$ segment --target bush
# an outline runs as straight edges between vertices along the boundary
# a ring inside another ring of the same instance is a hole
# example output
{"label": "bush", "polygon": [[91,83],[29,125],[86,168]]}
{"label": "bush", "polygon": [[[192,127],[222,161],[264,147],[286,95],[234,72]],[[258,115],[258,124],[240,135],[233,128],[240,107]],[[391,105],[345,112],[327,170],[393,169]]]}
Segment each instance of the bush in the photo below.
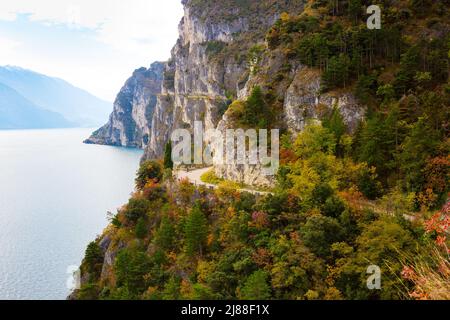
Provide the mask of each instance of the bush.
{"label": "bush", "polygon": [[343,230],[341,226],[337,220],[333,218],[320,215],[315,215],[310,217],[309,217],[307,221],[301,230],[302,237],[306,246],[310,248],[317,256],[324,258],[328,257],[330,253],[330,248],[333,243],[341,241]]}
{"label": "bush", "polygon": [[132,294],[141,294],[147,287],[144,277],[150,270],[150,259],[145,253],[130,249],[123,249],[118,253],[114,266],[115,274],[117,278],[117,286],[125,288]]}
{"label": "bush", "polygon": [[328,183],[322,183],[318,185],[317,185],[312,192],[312,198],[315,204],[317,205],[321,205],[325,203],[327,199],[333,195],[334,191]]}
{"label": "bush", "polygon": [[98,286],[94,284],[86,284],[81,287],[77,294],[77,299],[80,300],[94,300],[98,299],[99,291]]}
{"label": "bush", "polygon": [[138,190],[142,190],[149,180],[155,180],[155,182],[159,182],[161,180],[162,176],[162,170],[161,166],[158,162],[152,161],[144,161],[146,162],[142,163],[137,173],[136,182],[136,186]]}
{"label": "bush", "polygon": [[229,108],[229,117],[235,124],[243,128],[251,128],[255,129],[259,128],[264,129],[268,129],[275,119],[271,108],[261,88],[257,86],[252,90],[251,94],[246,101],[236,101],[231,104]]}
{"label": "bush", "polygon": [[225,48],[226,47],[226,43],[221,41],[210,41],[206,43],[206,48],[205,53],[210,57],[215,56],[222,52]]}
{"label": "bush", "polygon": [[173,245],[175,236],[175,229],[173,225],[173,222],[166,216],[164,216],[161,221],[161,222],[160,226],[155,235],[154,239],[154,243],[158,246],[165,250],[169,250],[173,249]]}
{"label": "bush", "polygon": [[358,189],[369,199],[374,200],[378,198],[378,197],[382,195],[383,189],[382,185],[377,179],[376,170],[374,167],[368,168],[367,167],[363,169],[358,178],[357,185],[358,183]]}
{"label": "bush", "polygon": [[335,196],[331,197],[329,197],[326,201],[322,209],[324,215],[327,216],[336,218],[340,216],[345,209],[345,206],[343,202],[339,197]]}
{"label": "bush", "polygon": [[245,283],[245,284],[241,291],[241,298],[245,300],[266,300],[270,298],[270,288],[267,282],[267,273],[261,270],[258,270],[249,276]]}
{"label": "bush", "polygon": [[125,212],[125,216],[129,221],[133,222],[137,222],[139,218],[145,217],[147,213],[151,207],[151,202],[145,199],[135,198],[131,198],[126,208]]}
{"label": "bush", "polygon": [[95,242],[91,242],[87,247],[86,251],[85,252],[85,257],[83,262],[83,266],[86,268],[89,273],[97,274],[97,276],[100,272],[102,267],[103,259],[103,254],[99,245]]}
{"label": "bush", "polygon": [[146,237],[147,233],[147,224],[144,218],[140,217],[136,225],[135,230],[136,237],[140,239],[144,239]]}
{"label": "bush", "polygon": [[213,184],[219,184],[220,182],[224,181],[223,179],[216,176],[214,169],[211,169],[203,174],[201,177],[201,181],[206,183]]}

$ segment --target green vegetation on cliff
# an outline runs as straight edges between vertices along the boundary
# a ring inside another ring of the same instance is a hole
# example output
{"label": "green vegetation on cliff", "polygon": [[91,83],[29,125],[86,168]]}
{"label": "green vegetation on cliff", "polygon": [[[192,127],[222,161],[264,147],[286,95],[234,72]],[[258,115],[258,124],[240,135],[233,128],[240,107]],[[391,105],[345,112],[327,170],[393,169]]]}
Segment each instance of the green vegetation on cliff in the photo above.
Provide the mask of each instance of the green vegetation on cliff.
{"label": "green vegetation on cliff", "polygon": [[[379,1],[383,14],[382,30],[368,30],[365,26],[365,6],[372,3],[361,0],[338,1],[307,1],[303,14],[285,13],[266,33],[267,47],[256,43],[247,44],[248,55],[254,63],[252,76],[257,80],[246,101],[235,101],[227,108],[230,119],[244,127],[274,127],[282,122],[281,109],[293,66],[303,64],[322,73],[322,92],[350,90],[368,107],[365,119],[353,130],[347,127],[338,106],[321,114],[319,120],[306,123],[304,130],[295,136],[285,132],[282,138],[280,157],[281,164],[272,195],[255,196],[224,184],[214,191],[195,187],[186,181],[173,181],[158,162],[144,162],[138,173],[137,190],[128,204],[120,210],[102,236],[88,248],[82,268],[84,282],[77,298],[125,299],[370,299],[449,298],[448,230],[450,213],[448,203],[450,158],[448,134],[450,90],[449,81],[449,1]],[[372,264],[382,269],[381,290],[369,290],[367,286],[367,270]],[[264,58],[282,52],[275,71],[265,69]],[[210,44],[208,52],[213,55],[226,52],[233,46]],[[189,1],[196,11],[203,6],[214,6],[213,1]],[[246,5],[238,10],[245,10],[285,1],[259,1],[260,5]],[[209,172],[204,178],[211,181],[217,179]],[[167,152],[165,168],[171,168]]]}
{"label": "green vegetation on cliff", "polygon": [[[283,146],[282,166],[278,178],[278,186],[271,195],[259,197],[224,186],[214,191],[194,187],[186,181],[177,182],[169,179],[158,183],[150,175],[145,184],[115,218],[119,223],[109,227],[97,244],[108,238],[110,243],[103,253],[95,242],[89,246],[82,269],[87,276],[78,297],[109,299],[405,299],[415,292],[414,282],[401,277],[411,258],[428,255],[429,250],[442,250],[433,243],[440,236],[427,228],[432,211],[423,206],[420,212],[415,212],[416,197],[404,198],[401,191],[393,191],[374,201],[369,201],[359,189],[372,191],[380,186],[376,173],[366,163],[352,161],[351,144],[346,138],[343,149],[338,155],[337,140],[339,130],[334,131],[319,124],[310,124],[295,140],[294,144]],[[382,290],[367,290],[367,269],[371,264],[382,268]],[[96,266],[103,255],[116,255],[111,265],[105,262],[101,274]],[[427,262],[427,266],[433,270],[441,270],[437,262]],[[143,168],[156,168],[160,164],[153,162],[143,163]]]}

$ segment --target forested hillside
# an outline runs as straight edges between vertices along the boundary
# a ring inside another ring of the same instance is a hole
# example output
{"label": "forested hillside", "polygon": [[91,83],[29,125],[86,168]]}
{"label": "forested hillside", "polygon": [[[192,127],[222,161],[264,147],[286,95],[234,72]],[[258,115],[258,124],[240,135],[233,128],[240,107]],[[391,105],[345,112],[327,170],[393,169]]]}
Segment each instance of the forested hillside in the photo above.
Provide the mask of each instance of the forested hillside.
{"label": "forested hillside", "polygon": [[[235,183],[224,180],[214,191],[173,180],[171,161],[147,161],[143,163],[136,179],[136,192],[127,204],[111,217],[111,224],[98,239],[89,245],[82,266],[82,286],[72,297],[81,299],[450,299],[449,225],[449,139],[450,85],[449,81],[450,29],[449,1],[414,0],[404,1],[377,1],[382,13],[381,30],[368,30],[366,24],[366,8],[373,1],[355,0],[307,1],[301,14],[284,12],[264,34],[264,40],[252,44],[244,55],[249,64],[246,77],[247,97],[231,91],[223,112],[228,120],[243,127],[282,128],[281,163],[270,195],[258,196],[239,191]],[[302,84],[320,75],[320,95],[355,95],[362,117],[349,116],[336,104],[331,107],[316,104],[313,117],[306,114],[301,130],[295,130],[286,122],[285,101],[292,87],[294,66],[302,72]],[[373,264],[381,269],[381,290],[367,288],[367,270]],[[211,59],[225,59],[235,50],[232,45],[218,46],[211,46]],[[212,1],[188,1],[195,9],[212,7]],[[251,11],[251,1],[230,1]],[[280,1],[269,1],[272,9]]]}

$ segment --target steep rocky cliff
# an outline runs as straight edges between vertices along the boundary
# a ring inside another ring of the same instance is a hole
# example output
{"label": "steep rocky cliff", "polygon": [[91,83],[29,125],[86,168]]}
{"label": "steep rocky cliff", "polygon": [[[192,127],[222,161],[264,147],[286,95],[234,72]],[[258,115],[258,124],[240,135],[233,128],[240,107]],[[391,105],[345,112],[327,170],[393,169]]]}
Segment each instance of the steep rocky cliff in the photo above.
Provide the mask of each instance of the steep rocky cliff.
{"label": "steep rocky cliff", "polygon": [[132,76],[128,79],[116,98],[113,111],[107,124],[93,133],[91,137],[84,142],[86,143],[112,145],[119,146],[143,148],[148,144],[151,127],[151,123],[156,102],[156,96],[161,92],[164,64],[161,62],[156,62],[151,65],[149,69],[143,68],[135,70]]}
{"label": "steep rocky cliff", "polygon": [[[227,117],[232,101],[245,101],[256,86],[261,87],[267,95],[271,96],[271,102],[275,115],[270,127],[289,131],[294,135],[303,129],[307,119],[320,119],[321,115],[334,107],[338,108],[349,128],[353,131],[365,112],[352,94],[347,91],[321,93],[321,71],[306,67],[279,48],[270,48],[266,40],[267,33],[284,11],[294,15],[303,12],[305,1],[246,1],[228,0],[218,3],[202,0],[184,0],[184,16],[179,25],[179,38],[172,51],[170,60],[166,64],[154,63],[148,71],[144,68],[135,71],[118,95],[108,124],[96,131],[86,142],[92,143],[144,148],[145,152],[143,159],[161,158],[172,133],[175,129],[187,129],[193,132],[194,121],[202,121],[204,131],[217,128],[222,131],[241,128]],[[273,176],[261,175],[261,166],[226,164],[215,164],[216,174],[221,177],[248,184],[270,186],[273,182]],[[205,144],[212,138],[205,135]]]}
{"label": "steep rocky cliff", "polygon": [[[165,145],[174,129],[192,129],[194,121],[202,121],[205,130],[216,128],[222,130],[237,129],[236,125],[228,120],[225,114],[232,100],[245,100],[255,86],[260,86],[275,97],[274,109],[279,108],[272,128],[287,129],[294,133],[301,131],[307,118],[318,118],[318,109],[338,107],[350,128],[354,128],[364,113],[364,109],[360,107],[353,96],[347,92],[320,94],[320,72],[306,67],[291,59],[282,50],[270,50],[265,40],[267,31],[285,11],[295,15],[303,10],[304,1],[265,1],[259,2],[230,0],[215,4],[210,1],[184,1],[185,14],[179,26],[180,37],[172,51],[172,57],[165,67],[162,91],[158,96],[151,127],[150,140],[145,152],[144,159],[158,158],[162,156]],[[270,185],[274,178],[261,175],[259,166],[216,165],[216,174],[224,178],[249,184]],[[210,137],[206,136],[204,140],[208,141]]]}
{"label": "steep rocky cliff", "polygon": [[172,51],[172,57],[166,67],[162,93],[158,97],[153,120],[149,144],[146,150],[145,158],[156,158],[161,156],[172,131],[179,128],[192,128],[194,121],[203,121],[205,130],[216,128],[231,99],[237,98],[239,92],[245,87],[249,74],[249,65],[248,52],[252,46],[264,40],[265,33],[283,11],[299,12],[302,8],[302,2],[289,3],[285,1],[265,1],[261,2],[228,0],[217,4],[211,1],[193,1],[185,0],[184,5],[185,14],[179,26],[180,37]]}
{"label": "steep rocky cliff", "polygon": [[[277,179],[261,174],[263,167],[232,164],[214,166],[217,176],[250,184],[276,186],[269,197],[256,198],[225,181],[215,190],[172,179],[158,161],[145,162],[139,171],[136,190],[129,202],[112,217],[110,226],[87,249],[81,268],[81,288],[70,297],[76,299],[228,299],[331,299],[400,299],[429,297],[405,288],[404,271],[410,262],[419,266],[429,265],[439,300],[447,278],[435,271],[440,264],[425,255],[413,262],[418,253],[430,252],[430,235],[421,231],[420,223],[435,213],[447,201],[442,211],[442,222],[448,203],[448,184],[439,177],[448,177],[448,55],[449,13],[444,2],[416,1],[387,1],[382,31],[367,31],[364,18],[367,4],[352,2],[352,10],[343,10],[348,1],[308,1],[304,11],[301,2],[294,1],[184,0],[185,16],[180,25],[180,37],[164,70],[162,91],[157,97],[146,158],[160,158],[172,131],[178,128],[192,129],[195,120],[201,120],[207,129],[252,128],[279,129],[284,136],[280,150],[282,161]],[[366,271],[368,261],[375,265],[391,265],[381,290],[367,290]],[[445,255],[449,244],[443,244],[439,250]],[[401,255],[386,252],[390,245]],[[399,204],[393,210],[391,201]],[[305,126],[309,120],[315,125]]]}

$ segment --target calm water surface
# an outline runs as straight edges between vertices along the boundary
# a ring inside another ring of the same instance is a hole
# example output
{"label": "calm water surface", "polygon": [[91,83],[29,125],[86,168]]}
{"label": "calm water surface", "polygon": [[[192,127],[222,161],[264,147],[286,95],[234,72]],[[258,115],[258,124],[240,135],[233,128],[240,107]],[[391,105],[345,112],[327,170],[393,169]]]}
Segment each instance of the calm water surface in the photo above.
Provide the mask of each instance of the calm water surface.
{"label": "calm water surface", "polygon": [[66,282],[69,276],[66,269],[72,265],[79,265],[87,244],[100,234],[107,224],[107,211],[113,211],[126,202],[134,186],[134,178],[142,152],[138,150],[82,144],[83,140],[91,133],[93,129],[57,129],[55,130],[36,130],[0,131],[0,299],[64,299],[68,293]]}

